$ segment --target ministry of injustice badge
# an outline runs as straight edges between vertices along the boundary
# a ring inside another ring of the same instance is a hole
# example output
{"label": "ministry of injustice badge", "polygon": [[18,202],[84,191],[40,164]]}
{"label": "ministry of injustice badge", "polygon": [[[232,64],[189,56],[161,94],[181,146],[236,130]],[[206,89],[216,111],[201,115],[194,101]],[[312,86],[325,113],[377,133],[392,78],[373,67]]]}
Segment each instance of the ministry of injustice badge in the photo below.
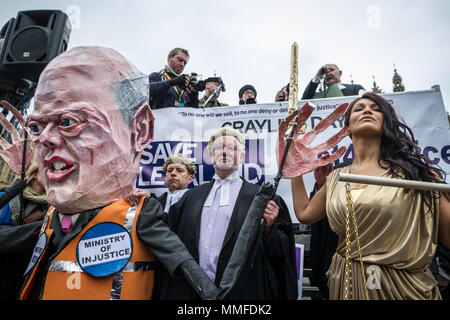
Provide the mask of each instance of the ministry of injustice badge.
{"label": "ministry of injustice badge", "polygon": [[130,235],[124,227],[118,224],[109,222],[104,222],[91,227],[81,238],[77,246],[77,260],[82,269],[89,274],[96,277],[106,277],[119,271],[129,262],[132,252],[132,240]]}

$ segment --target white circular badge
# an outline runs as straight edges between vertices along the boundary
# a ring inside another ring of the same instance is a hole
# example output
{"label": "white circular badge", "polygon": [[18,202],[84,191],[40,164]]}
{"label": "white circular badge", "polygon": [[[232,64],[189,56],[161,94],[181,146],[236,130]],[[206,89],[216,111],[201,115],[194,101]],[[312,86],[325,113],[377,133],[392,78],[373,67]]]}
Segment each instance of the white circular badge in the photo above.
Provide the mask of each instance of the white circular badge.
{"label": "white circular badge", "polygon": [[130,235],[124,227],[118,224],[109,222],[105,222],[96,225],[90,228],[81,238],[77,246],[77,259],[79,264],[84,271],[95,277],[105,277],[120,271],[128,262],[132,253],[132,240]]}

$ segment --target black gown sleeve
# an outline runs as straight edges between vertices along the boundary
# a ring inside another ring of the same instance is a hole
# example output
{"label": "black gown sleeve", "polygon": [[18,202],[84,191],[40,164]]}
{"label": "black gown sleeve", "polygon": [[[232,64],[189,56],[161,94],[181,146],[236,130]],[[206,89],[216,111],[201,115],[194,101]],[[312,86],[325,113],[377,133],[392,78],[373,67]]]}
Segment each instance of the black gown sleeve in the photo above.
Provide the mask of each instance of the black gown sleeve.
{"label": "black gown sleeve", "polygon": [[278,196],[276,196],[275,201],[279,207],[279,214],[271,230],[268,234],[264,234],[263,239],[263,243],[265,254],[275,272],[279,298],[282,299],[293,300],[297,299],[298,294],[295,247],[295,238],[291,220],[288,207],[282,198]]}
{"label": "black gown sleeve", "polygon": [[137,234],[140,240],[145,243],[155,256],[164,266],[169,273],[173,276],[176,270],[178,269],[190,285],[202,299],[215,299],[217,292],[217,288],[200,267],[178,236],[170,229],[163,219],[163,210],[161,205],[157,199],[153,198],[146,198],[137,222]]}
{"label": "black gown sleeve", "polygon": [[38,221],[31,223],[22,225],[14,226],[0,226],[0,253],[12,253],[24,251],[32,249],[37,242],[42,221]]}
{"label": "black gown sleeve", "polygon": [[312,99],[314,95],[319,84],[320,83],[315,83],[311,81],[310,81],[304,91],[301,99],[304,100],[308,99]]}
{"label": "black gown sleeve", "polygon": [[16,300],[22,286],[24,279],[23,275],[29,262],[35,245],[38,239],[38,236],[42,221],[37,221],[29,224],[14,226],[0,226],[0,300]]}
{"label": "black gown sleeve", "polygon": [[144,202],[143,207],[137,221],[137,234],[140,240],[145,243],[155,256],[172,275],[178,266],[179,267],[182,262],[193,259],[177,235],[169,229],[168,225],[163,221],[163,210],[161,204],[155,198],[146,198]]}

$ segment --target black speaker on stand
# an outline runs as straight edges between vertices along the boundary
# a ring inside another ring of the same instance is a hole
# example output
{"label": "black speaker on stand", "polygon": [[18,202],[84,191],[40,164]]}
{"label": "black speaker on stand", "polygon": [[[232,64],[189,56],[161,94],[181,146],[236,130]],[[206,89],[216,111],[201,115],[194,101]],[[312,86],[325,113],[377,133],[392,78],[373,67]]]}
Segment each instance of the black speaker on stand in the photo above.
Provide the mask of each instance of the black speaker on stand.
{"label": "black speaker on stand", "polygon": [[0,63],[8,70],[13,70],[18,77],[37,82],[40,74],[47,64],[55,57],[67,49],[71,30],[71,25],[67,15],[63,12],[58,10],[34,10],[32,11],[22,11],[18,13],[16,18],[11,25],[11,20],[7,29],[4,42],[2,48]]}
{"label": "black speaker on stand", "polygon": [[[51,60],[67,49],[71,30],[71,24],[67,15],[59,10],[32,10],[18,12],[16,18],[12,18],[0,29],[0,100],[6,100],[24,115],[34,94],[37,82],[42,71]],[[9,134],[0,127],[0,135],[9,140]],[[6,116],[9,112],[5,109],[1,112]],[[12,120],[13,125],[17,128],[16,124]]]}

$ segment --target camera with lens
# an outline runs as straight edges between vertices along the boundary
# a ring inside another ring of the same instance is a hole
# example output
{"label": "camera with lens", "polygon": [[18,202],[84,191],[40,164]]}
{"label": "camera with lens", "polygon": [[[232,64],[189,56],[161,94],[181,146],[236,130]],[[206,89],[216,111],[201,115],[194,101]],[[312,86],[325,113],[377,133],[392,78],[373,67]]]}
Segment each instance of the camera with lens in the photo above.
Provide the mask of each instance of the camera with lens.
{"label": "camera with lens", "polygon": [[206,81],[202,80],[199,80],[200,76],[196,73],[191,73],[191,74],[189,77],[189,82],[196,91],[200,92],[205,90]]}

